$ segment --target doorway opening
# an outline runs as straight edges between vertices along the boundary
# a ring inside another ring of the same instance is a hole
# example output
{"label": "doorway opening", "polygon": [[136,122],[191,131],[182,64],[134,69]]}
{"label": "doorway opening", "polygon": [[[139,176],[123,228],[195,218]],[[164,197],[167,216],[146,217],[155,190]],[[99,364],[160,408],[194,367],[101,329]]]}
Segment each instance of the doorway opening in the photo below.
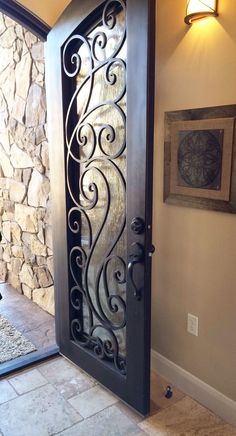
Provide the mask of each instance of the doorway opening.
{"label": "doorway opening", "polygon": [[2,296],[0,303],[0,375],[56,352],[54,313],[54,294],[51,208],[50,203],[50,172],[48,152],[46,109],[45,82],[44,44],[35,35],[7,16],[0,12],[0,172],[0,229],[1,233],[0,252],[0,292]]}

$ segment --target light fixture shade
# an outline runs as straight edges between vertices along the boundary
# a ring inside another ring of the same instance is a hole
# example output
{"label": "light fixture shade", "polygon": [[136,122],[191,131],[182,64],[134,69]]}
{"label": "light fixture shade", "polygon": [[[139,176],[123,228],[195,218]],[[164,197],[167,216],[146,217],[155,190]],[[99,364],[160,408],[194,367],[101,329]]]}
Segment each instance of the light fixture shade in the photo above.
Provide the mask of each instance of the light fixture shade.
{"label": "light fixture shade", "polygon": [[195,21],[209,16],[216,16],[218,15],[217,10],[217,6],[218,0],[187,0],[187,5],[186,12],[185,23],[190,24],[191,24]]}

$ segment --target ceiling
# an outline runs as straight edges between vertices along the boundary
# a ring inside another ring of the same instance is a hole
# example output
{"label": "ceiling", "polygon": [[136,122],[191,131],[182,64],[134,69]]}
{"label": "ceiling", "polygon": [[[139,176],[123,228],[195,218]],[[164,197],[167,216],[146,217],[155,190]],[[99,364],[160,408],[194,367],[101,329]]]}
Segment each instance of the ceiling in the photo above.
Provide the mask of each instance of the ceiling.
{"label": "ceiling", "polygon": [[34,14],[51,27],[53,26],[62,12],[67,6],[71,0],[17,0],[17,2]]}

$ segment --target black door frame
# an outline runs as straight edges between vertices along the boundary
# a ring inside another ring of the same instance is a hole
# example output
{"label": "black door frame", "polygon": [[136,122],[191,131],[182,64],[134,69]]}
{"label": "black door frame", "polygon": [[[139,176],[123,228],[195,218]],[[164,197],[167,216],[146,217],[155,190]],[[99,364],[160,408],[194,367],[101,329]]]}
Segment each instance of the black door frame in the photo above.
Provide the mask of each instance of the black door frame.
{"label": "black door frame", "polygon": [[51,29],[50,27],[27,9],[22,6],[18,3],[13,0],[0,0],[0,11],[8,16],[14,20],[30,31],[43,41],[46,41],[48,33]]}
{"label": "black door frame", "polygon": [[[127,127],[129,147],[128,169],[132,174],[132,180],[128,180],[128,185],[132,184],[142,191],[146,201],[141,203],[134,195],[130,199],[127,221],[129,226],[134,216],[136,207],[146,223],[144,235],[130,235],[128,242],[129,248],[134,243],[144,243],[147,248],[145,255],[145,280],[146,286],[143,292],[143,299],[142,306],[133,296],[132,291],[127,296],[133,306],[133,313],[130,320],[135,319],[134,327],[127,341],[127,346],[129,353],[138,356],[131,370],[132,388],[139,400],[132,406],[139,410],[144,415],[149,414],[150,382],[150,350],[151,300],[150,296],[151,282],[151,261],[150,257],[152,248],[151,242],[152,224],[152,166],[154,110],[153,106],[154,98],[154,82],[155,40],[154,36],[155,28],[155,0],[127,0],[127,4],[132,13],[127,14],[128,30],[130,26],[130,52],[131,60],[127,83],[127,88],[131,90],[132,100],[128,103]],[[53,164],[51,171],[54,225],[53,230],[54,249],[57,254],[57,258],[54,262],[55,280],[56,297],[56,313],[62,314],[56,318],[56,326],[57,338],[62,353],[75,362],[77,355],[76,347],[72,340],[68,351],[68,334],[63,328],[64,320],[69,316],[65,313],[68,304],[66,295],[61,291],[68,288],[67,239],[67,228],[64,216],[66,208],[64,140],[64,131],[61,65],[61,51],[65,41],[77,27],[92,15],[95,5],[103,4],[105,0],[83,0],[79,3],[80,9],[78,13],[78,3],[72,2],[63,13],[56,26],[50,33],[46,47],[46,75],[47,97],[49,111],[48,118],[50,149],[50,157]],[[84,352],[83,361],[80,365],[102,383],[105,377],[100,366],[93,368],[89,359],[89,355]],[[119,396],[124,392],[123,380],[111,378],[109,389],[116,391]],[[137,168],[131,158],[135,153],[139,155],[141,166]],[[127,387],[126,401],[130,404],[131,389]],[[136,273],[137,282],[142,273],[137,266]],[[139,334],[140,341],[133,340],[132,333]],[[112,375],[113,371],[107,368],[107,376]],[[129,112],[129,103],[131,103],[132,110]],[[141,394],[146,390],[146,395]],[[141,343],[145,343],[144,349]]]}
{"label": "black door frame", "polygon": [[[151,23],[149,30],[153,33],[148,35],[148,40],[153,42],[147,45],[147,40],[138,33],[138,40],[133,40],[133,44],[137,46],[137,51],[142,52],[143,48],[147,52],[146,65],[149,71],[149,78],[146,90],[146,98],[151,104],[147,107],[147,111],[143,115],[147,121],[147,128],[144,134],[145,139],[147,143],[153,144],[153,126],[154,78],[155,49],[154,45],[155,19],[155,0],[146,0],[153,6],[149,8],[149,14],[143,18]],[[0,11],[7,15],[18,22],[37,36],[42,40],[46,41],[48,33],[52,29],[29,11],[14,1],[12,0],[0,0]],[[37,357],[35,360],[27,359],[14,363],[1,371],[0,375],[6,375],[23,367],[27,367],[33,363],[50,357],[58,353],[58,349],[55,348],[54,350]],[[146,233],[147,238],[151,248],[151,231],[152,191],[152,177],[149,177],[149,181],[145,187],[146,193],[149,200],[146,205],[144,214],[149,217]],[[152,163],[146,154],[146,171],[152,176]],[[127,0],[136,4],[137,11],[142,14],[142,0]],[[145,280],[150,284],[151,280],[151,267],[146,272]],[[133,123],[133,128],[137,128],[137,119],[135,119],[135,110],[132,118],[131,115],[131,126]],[[150,357],[141,363],[148,368],[150,367]],[[138,79],[135,84],[130,82],[130,86],[136,86],[137,90],[137,97],[139,94]],[[134,69],[134,74],[142,78],[142,70],[138,71]],[[147,309],[148,316],[151,317],[150,303],[149,301]],[[148,330],[142,332],[150,338],[150,325]],[[150,350],[150,339],[146,343],[146,348]],[[146,384],[150,382],[147,379],[139,382]],[[151,149],[147,150],[147,154],[153,153]],[[140,96],[140,102],[143,101],[144,96]]]}

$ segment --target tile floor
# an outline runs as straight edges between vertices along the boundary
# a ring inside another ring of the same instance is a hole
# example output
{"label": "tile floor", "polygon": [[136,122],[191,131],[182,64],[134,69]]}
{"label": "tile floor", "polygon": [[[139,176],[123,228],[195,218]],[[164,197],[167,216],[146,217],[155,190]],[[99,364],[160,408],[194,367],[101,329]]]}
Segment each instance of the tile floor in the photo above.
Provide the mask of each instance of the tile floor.
{"label": "tile floor", "polygon": [[75,436],[126,436],[130,435],[139,436],[143,435],[172,436],[210,435],[217,436],[236,436],[236,430],[193,400],[173,387],[173,398],[167,400],[163,394],[168,382],[153,373],[151,382],[152,392],[152,411],[149,418],[144,419],[132,411],[109,392],[104,389],[93,379],[62,357],[58,357],[5,378],[0,381],[0,436],[45,436],[52,435]]}
{"label": "tile floor", "polygon": [[0,291],[3,297],[0,303],[0,313],[19,331],[36,346],[37,350],[43,349],[55,345],[55,324],[54,317],[41,309],[41,308],[26,297],[20,294],[9,285],[8,284],[0,283]]}

